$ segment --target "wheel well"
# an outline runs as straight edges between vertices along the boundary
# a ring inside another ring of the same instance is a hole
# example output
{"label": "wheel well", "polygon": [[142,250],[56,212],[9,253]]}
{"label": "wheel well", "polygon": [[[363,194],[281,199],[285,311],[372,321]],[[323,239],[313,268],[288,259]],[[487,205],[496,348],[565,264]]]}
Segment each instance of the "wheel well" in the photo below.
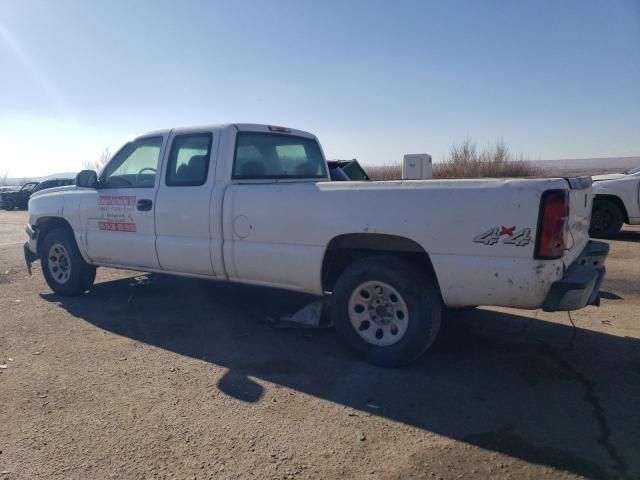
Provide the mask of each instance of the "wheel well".
{"label": "wheel well", "polygon": [[329,243],[323,260],[322,271],[322,285],[324,291],[332,291],[337,280],[345,269],[354,262],[366,257],[381,255],[391,255],[406,259],[414,266],[430,275],[437,281],[434,269],[428,254],[417,242],[400,236],[381,234],[356,233],[337,236]]}
{"label": "wheel well", "polygon": [[62,218],[58,217],[43,217],[38,220],[36,226],[38,233],[38,238],[37,245],[38,255],[41,251],[41,245],[44,239],[49,232],[55,229],[60,228],[66,228],[73,232],[72,228],[68,221]]}
{"label": "wheel well", "polygon": [[619,208],[622,213],[624,218],[624,222],[628,224],[629,222],[629,218],[624,204],[622,200],[618,197],[614,195],[600,195],[596,195],[594,200],[608,200],[615,204]]}

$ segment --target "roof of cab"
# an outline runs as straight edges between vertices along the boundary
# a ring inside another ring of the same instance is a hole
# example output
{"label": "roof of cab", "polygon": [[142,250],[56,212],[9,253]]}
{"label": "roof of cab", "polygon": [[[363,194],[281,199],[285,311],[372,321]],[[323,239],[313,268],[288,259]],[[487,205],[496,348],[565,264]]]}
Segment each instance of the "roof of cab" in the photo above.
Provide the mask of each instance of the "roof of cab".
{"label": "roof of cab", "polygon": [[169,135],[173,130],[180,131],[188,131],[192,132],[200,130],[204,131],[221,130],[226,128],[233,127],[240,131],[248,131],[269,133],[274,128],[285,129],[286,132],[279,131],[276,133],[289,134],[316,139],[315,135],[308,132],[288,127],[276,127],[275,125],[244,123],[228,123],[226,124],[214,124],[206,125],[186,126],[163,129],[152,131],[139,135],[133,138],[138,138],[156,135]]}

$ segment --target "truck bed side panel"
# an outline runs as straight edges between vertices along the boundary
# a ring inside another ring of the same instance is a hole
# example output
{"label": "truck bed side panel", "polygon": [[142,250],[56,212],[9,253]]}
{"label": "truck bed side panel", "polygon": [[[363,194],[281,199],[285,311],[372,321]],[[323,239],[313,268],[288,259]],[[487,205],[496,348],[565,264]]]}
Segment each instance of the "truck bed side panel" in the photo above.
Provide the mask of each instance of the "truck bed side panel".
{"label": "truck bed side panel", "polygon": [[318,294],[322,293],[321,275],[324,250],[333,237],[351,233],[377,233],[403,236],[420,244],[431,257],[446,304],[450,306],[481,305],[500,305],[533,308],[541,305],[551,283],[562,276],[562,261],[538,261],[533,259],[540,198],[543,190],[568,187],[564,180],[478,180],[474,181],[346,182],[246,184],[230,184],[225,195],[225,264],[231,280],[268,284]]}

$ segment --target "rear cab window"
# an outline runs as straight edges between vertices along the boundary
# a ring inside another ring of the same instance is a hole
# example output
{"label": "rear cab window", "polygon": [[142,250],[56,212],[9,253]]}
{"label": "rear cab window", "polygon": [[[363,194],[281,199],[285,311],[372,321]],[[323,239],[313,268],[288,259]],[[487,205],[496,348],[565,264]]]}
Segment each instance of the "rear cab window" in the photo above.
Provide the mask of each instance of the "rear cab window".
{"label": "rear cab window", "polygon": [[276,133],[250,132],[237,132],[233,166],[232,179],[239,180],[284,179],[327,179],[326,165],[319,146],[315,139],[292,135]]}

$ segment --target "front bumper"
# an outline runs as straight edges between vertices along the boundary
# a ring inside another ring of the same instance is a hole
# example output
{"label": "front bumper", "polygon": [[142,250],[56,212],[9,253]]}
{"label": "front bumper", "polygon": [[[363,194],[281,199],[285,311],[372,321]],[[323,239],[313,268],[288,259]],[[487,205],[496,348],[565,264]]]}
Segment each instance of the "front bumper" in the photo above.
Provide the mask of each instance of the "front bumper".
{"label": "front bumper", "polygon": [[604,264],[609,251],[609,245],[603,242],[589,241],[582,253],[565,272],[562,279],[553,283],[543,305],[543,310],[548,312],[559,311],[568,311],[580,309],[588,305],[600,305],[599,289],[605,274]]}

